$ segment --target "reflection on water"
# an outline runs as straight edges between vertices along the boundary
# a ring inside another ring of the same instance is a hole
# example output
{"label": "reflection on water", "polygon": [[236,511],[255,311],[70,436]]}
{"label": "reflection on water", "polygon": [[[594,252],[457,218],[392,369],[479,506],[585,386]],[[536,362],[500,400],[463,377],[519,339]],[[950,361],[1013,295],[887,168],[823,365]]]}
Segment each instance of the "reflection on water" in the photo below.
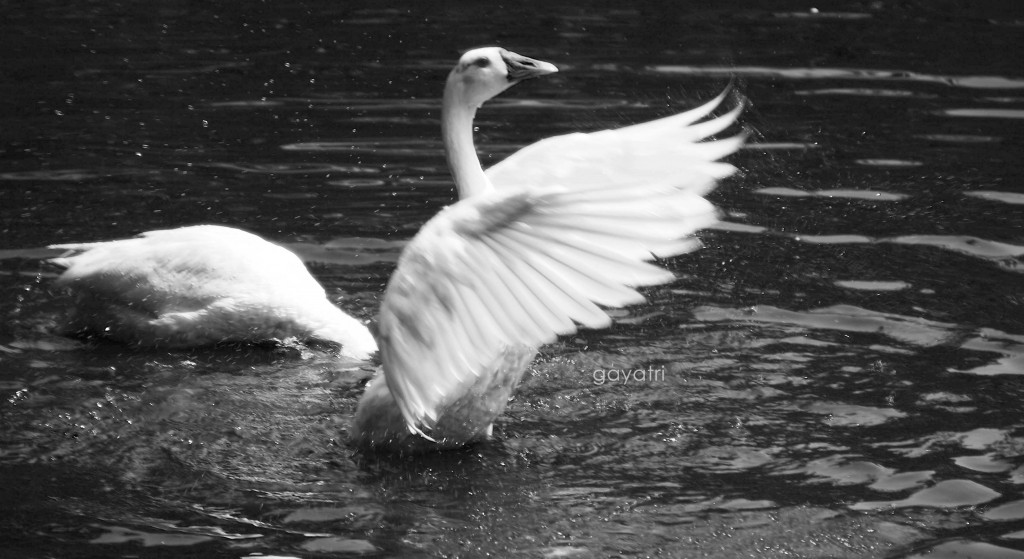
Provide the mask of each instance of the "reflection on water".
{"label": "reflection on water", "polygon": [[[476,6],[445,13],[420,4],[384,7],[322,2],[234,7],[31,4],[0,22],[3,130],[0,135],[0,493],[2,548],[20,556],[98,557],[403,556],[593,557],[661,555],[671,557],[1024,557],[1024,427],[1019,410],[1024,391],[1024,257],[1021,131],[1020,15],[1008,7],[875,2],[836,12],[781,0],[766,10],[732,2],[704,10],[680,2],[651,7],[597,1],[579,4]],[[742,170],[711,195],[728,218],[703,236],[704,250],[669,263],[681,280],[646,292],[651,304],[615,312],[612,330],[577,334],[545,348],[489,443],[462,451],[398,460],[358,454],[345,444],[347,423],[374,364],[339,362],[324,348],[289,345],[140,353],[51,334],[66,299],[52,288],[48,244],[129,236],[141,231],[202,222],[229,224],[259,233],[298,252],[337,303],[360,318],[371,318],[405,241],[454,196],[440,150],[438,97],[447,67],[459,50],[493,41],[559,64],[561,73],[525,84],[479,112],[478,149],[491,163],[542,137],[646,120],[708,100],[730,80],[750,103],[743,117],[752,142],[732,159]],[[595,370],[659,370],[657,376],[595,383]]]}

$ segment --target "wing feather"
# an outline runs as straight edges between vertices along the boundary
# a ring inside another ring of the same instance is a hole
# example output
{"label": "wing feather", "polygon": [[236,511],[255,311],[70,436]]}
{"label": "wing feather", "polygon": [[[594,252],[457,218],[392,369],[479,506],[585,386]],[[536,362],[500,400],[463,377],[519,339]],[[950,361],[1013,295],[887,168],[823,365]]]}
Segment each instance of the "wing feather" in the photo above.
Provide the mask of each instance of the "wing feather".
{"label": "wing feather", "polygon": [[540,303],[538,297],[526,282],[527,278],[519,276],[501,257],[504,253],[499,246],[489,239],[485,239],[483,244],[489,250],[481,251],[487,260],[481,263],[483,267],[487,267],[492,270],[512,300],[512,313],[511,318],[522,326],[522,339],[529,340],[538,345],[554,340],[554,335],[546,336],[545,332],[557,330],[557,323],[555,315],[544,305]]}
{"label": "wing feather", "polygon": [[[536,254],[532,246],[525,246],[520,242],[506,237],[507,246],[518,261],[526,263],[532,271],[534,282],[530,285],[537,292],[537,296],[547,301],[553,310],[560,313],[568,319],[593,328],[606,327],[606,315],[595,305],[566,286],[564,273],[552,266],[550,259]],[[570,327],[568,333],[575,331],[574,327]]]}
{"label": "wing feather", "polygon": [[549,186],[555,184],[570,187],[581,184],[592,186],[600,184],[619,185],[626,183],[673,180],[676,187],[703,195],[713,187],[715,181],[706,178],[720,179],[734,171],[731,166],[713,162],[737,149],[744,140],[743,135],[707,142],[698,141],[723,131],[736,121],[743,108],[742,102],[726,114],[700,122],[722,104],[729,94],[728,88],[715,98],[696,108],[669,117],[616,129],[589,133],[574,133],[548,138],[525,147],[487,170],[486,175],[497,189]]}
{"label": "wing feather", "polygon": [[488,239],[484,242],[490,244],[502,261],[510,276],[517,278],[522,284],[522,297],[530,308],[532,316],[545,328],[538,331],[539,343],[549,343],[555,339],[557,335],[570,333],[576,328],[571,318],[557,310],[563,306],[560,302],[563,298],[559,291],[541,274],[533,266],[519,258],[516,250],[507,246],[501,239]]}

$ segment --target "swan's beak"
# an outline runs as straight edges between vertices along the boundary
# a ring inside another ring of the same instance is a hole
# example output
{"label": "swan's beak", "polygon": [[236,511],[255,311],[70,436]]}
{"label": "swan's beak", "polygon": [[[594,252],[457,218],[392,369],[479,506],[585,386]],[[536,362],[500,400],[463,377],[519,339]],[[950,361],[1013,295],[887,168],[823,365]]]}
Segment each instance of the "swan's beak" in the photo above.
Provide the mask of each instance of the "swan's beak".
{"label": "swan's beak", "polygon": [[558,70],[554,65],[546,62],[526,57],[510,51],[506,51],[502,53],[502,57],[506,64],[508,73],[508,79],[512,82],[516,82],[557,72]]}

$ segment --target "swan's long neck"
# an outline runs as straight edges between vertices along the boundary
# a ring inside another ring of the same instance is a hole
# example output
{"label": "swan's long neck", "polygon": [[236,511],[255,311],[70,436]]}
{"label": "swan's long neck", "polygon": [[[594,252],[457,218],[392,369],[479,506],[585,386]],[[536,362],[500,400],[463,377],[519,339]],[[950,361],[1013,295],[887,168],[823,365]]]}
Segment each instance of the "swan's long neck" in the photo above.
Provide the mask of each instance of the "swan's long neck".
{"label": "swan's long neck", "polygon": [[473,123],[477,108],[474,104],[466,102],[450,83],[444,94],[442,112],[442,133],[448,164],[461,200],[487,191],[493,188],[482,168],[474,146],[473,135]]}

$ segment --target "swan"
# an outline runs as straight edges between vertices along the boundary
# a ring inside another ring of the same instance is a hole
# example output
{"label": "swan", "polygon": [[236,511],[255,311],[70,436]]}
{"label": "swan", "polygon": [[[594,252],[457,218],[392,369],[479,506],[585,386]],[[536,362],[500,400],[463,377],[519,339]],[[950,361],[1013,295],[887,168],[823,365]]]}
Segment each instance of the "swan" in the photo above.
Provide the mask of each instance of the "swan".
{"label": "swan", "polygon": [[717,222],[717,210],[702,197],[736,168],[718,160],[740,148],[744,136],[702,141],[728,128],[738,117],[741,106],[720,117],[704,120],[725,98],[727,91],[700,107],[672,116],[619,129],[555,136],[526,147],[484,172],[473,142],[473,122],[477,109],[486,101],[524,79],[557,72],[555,66],[494,46],[465,52],[447,77],[442,104],[442,137],[460,199],[427,222],[404,249],[386,288],[376,323],[381,368],[367,384],[349,428],[349,436],[358,446],[403,453],[456,448],[491,437],[494,419],[500,416],[540,346],[582,328],[605,328],[612,323],[604,308],[638,304],[646,300],[634,288],[670,282],[674,274],[649,261],[692,251],[699,246],[693,232]]}
{"label": "swan", "polygon": [[299,257],[287,249],[248,232],[224,226],[198,225],[146,232],[134,238],[102,242],[52,245],[48,248],[66,251],[64,255],[49,260],[64,269],[54,284],[67,288],[75,299],[59,330],[68,335],[94,335],[137,347],[185,348],[229,342],[251,343],[290,338],[308,341],[322,341],[340,345],[340,356],[363,361],[378,350],[374,339],[367,327],[332,304],[321,285],[310,274]]}

